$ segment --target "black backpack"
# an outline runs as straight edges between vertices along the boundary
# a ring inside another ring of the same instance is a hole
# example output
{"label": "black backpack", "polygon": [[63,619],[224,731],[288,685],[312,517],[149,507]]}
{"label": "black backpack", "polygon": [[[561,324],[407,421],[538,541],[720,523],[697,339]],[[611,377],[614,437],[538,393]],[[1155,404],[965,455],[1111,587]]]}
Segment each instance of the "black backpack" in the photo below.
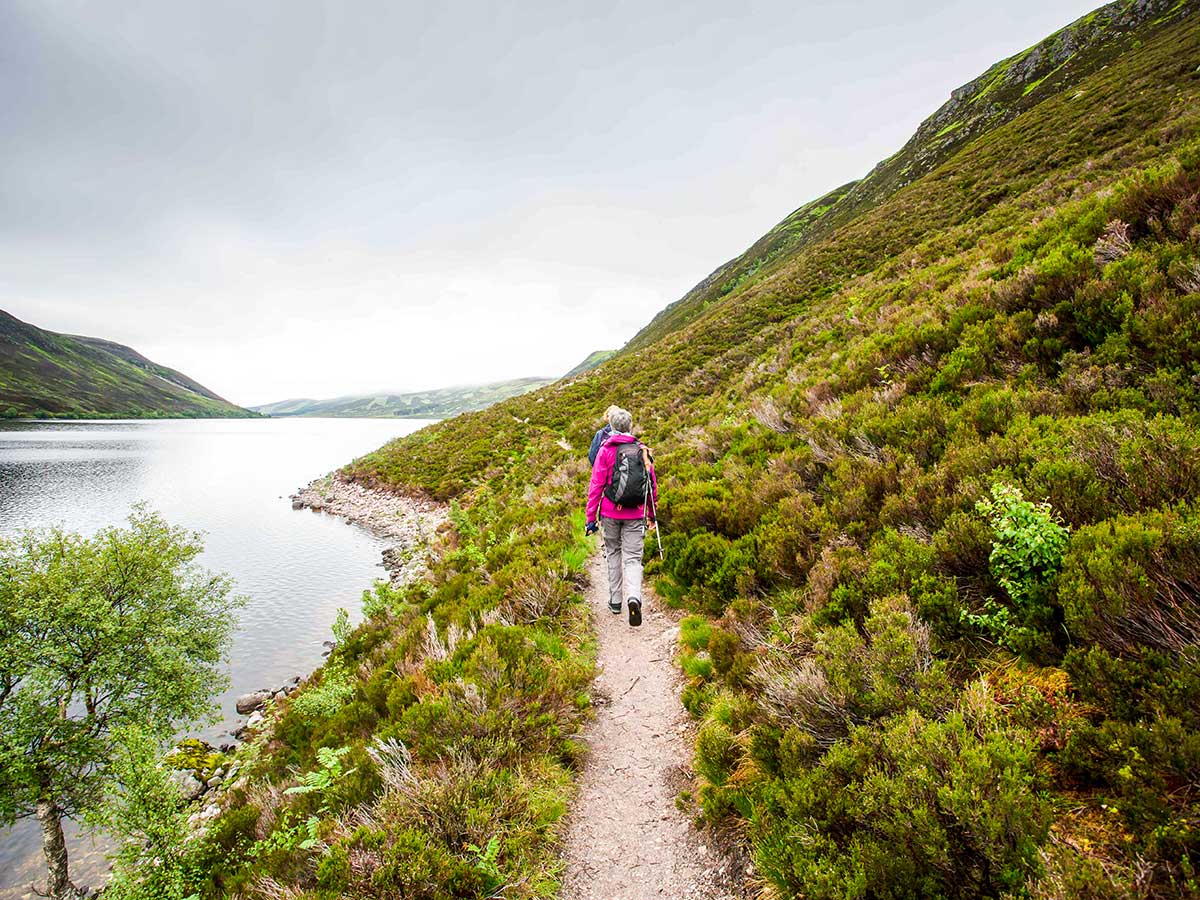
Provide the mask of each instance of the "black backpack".
{"label": "black backpack", "polygon": [[616,452],[609,484],[602,493],[619,508],[634,508],[644,505],[647,493],[649,474],[646,468],[643,452],[643,445],[638,441],[616,445]]}

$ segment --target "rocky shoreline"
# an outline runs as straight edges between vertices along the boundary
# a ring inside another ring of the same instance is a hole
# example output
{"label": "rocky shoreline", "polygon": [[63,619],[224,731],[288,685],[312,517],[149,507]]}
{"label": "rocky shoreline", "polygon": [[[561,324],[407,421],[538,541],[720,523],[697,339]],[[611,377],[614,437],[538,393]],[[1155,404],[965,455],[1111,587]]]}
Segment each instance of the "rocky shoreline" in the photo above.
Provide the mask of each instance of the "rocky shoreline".
{"label": "rocky shoreline", "polygon": [[403,584],[424,573],[426,566],[425,549],[431,545],[438,530],[448,517],[448,508],[442,504],[370,489],[349,481],[334,473],[310,483],[291,497],[293,509],[305,509],[332,514],[367,530],[389,544],[383,552],[383,564],[393,585]]}

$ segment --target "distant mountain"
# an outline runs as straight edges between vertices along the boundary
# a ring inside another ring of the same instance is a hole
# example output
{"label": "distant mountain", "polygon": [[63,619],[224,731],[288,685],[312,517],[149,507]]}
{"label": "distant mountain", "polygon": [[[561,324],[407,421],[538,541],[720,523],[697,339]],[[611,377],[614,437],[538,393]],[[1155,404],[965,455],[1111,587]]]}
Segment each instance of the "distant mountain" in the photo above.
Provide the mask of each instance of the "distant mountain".
{"label": "distant mountain", "polygon": [[380,394],[349,396],[325,400],[293,399],[252,407],[254,411],[272,416],[353,417],[447,418],[463,412],[480,410],[500,401],[526,393],[554,382],[553,378],[530,377],[479,385],[453,387],[401,394]]}
{"label": "distant mountain", "polygon": [[[385,393],[366,395],[355,395],[325,400],[303,398],[285,400],[252,407],[254,411],[274,417],[307,416],[311,417],[448,418],[464,412],[481,410],[495,403],[521,395],[553,383],[559,378],[531,377],[478,385],[454,387],[400,394]],[[616,354],[617,350],[599,350],[592,353],[561,378],[568,379],[595,368]]]}
{"label": "distant mountain", "polygon": [[131,348],[103,339],[55,333],[36,327],[0,310],[0,417],[129,418],[154,417],[246,417],[254,414],[230,403],[182,373],[149,360]]}
{"label": "distant mountain", "polygon": [[563,378],[568,379],[595,368],[614,356],[619,351],[615,350],[600,350],[593,352],[579,364],[566,373]]}

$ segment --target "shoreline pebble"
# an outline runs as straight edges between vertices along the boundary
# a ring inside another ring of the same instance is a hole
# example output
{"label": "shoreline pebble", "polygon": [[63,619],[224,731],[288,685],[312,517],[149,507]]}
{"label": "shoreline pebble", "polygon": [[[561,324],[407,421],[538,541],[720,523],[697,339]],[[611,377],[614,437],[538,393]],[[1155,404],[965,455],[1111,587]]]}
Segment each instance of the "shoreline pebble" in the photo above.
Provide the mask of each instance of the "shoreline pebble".
{"label": "shoreline pebble", "polygon": [[424,574],[427,567],[426,555],[420,552],[432,544],[438,530],[448,517],[448,508],[442,504],[372,489],[347,481],[336,472],[312,482],[290,497],[293,509],[307,509],[336,516],[364,529],[388,544],[382,552],[382,562],[392,584],[398,586]]}

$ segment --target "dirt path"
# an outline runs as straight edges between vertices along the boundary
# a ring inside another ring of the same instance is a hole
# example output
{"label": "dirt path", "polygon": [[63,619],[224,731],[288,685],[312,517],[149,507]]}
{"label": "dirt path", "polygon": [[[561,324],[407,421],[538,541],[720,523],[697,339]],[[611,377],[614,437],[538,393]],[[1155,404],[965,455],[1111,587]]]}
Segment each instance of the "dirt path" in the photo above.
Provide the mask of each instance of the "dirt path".
{"label": "dirt path", "polygon": [[606,582],[601,555],[593,558],[588,595],[598,639],[598,660],[601,670],[596,682],[596,716],[586,734],[590,750],[566,836],[563,900],[679,900],[732,898],[729,862],[695,830],[674,802],[678,791],[688,785],[691,754],[688,717],[679,700],[679,674],[673,663],[679,630],[675,618],[648,595],[641,628],[630,628],[626,613],[618,617],[608,612]]}

